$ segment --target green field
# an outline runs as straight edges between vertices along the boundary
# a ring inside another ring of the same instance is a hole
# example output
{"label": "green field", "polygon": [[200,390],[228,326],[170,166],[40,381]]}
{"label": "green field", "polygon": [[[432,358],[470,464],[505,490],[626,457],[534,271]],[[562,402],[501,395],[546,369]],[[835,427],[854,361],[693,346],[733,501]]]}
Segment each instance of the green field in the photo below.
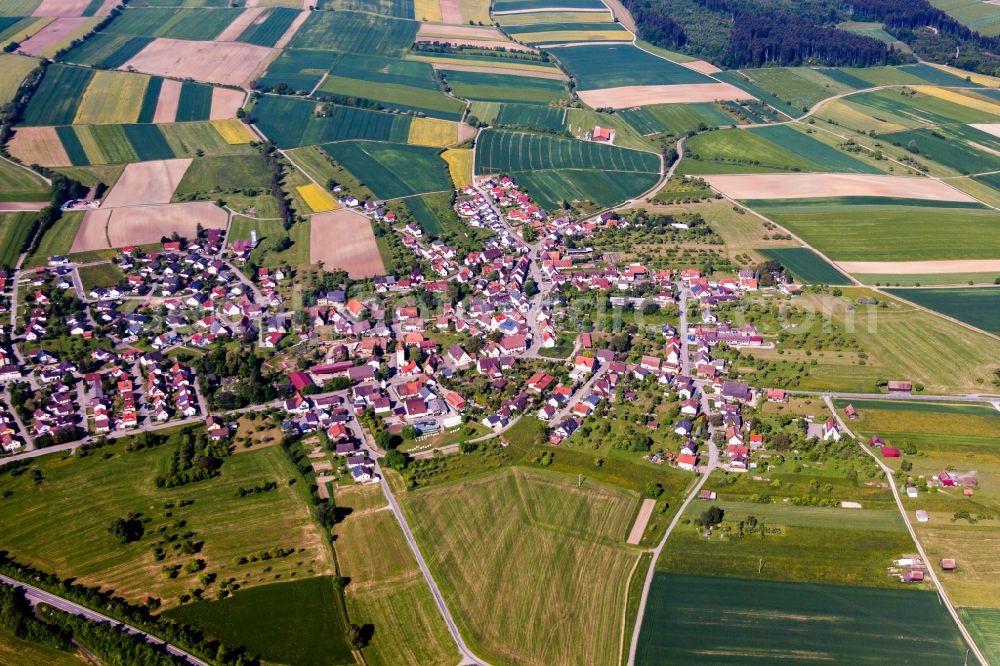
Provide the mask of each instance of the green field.
{"label": "green field", "polygon": [[[625,595],[638,552],[622,546],[638,503],[635,495],[589,481],[578,487],[576,476],[515,469],[492,476],[407,494],[402,503],[410,525],[469,646],[488,661],[525,664],[616,663],[620,660]],[[594,576],[600,576],[600,585],[594,585]]]}
{"label": "green field", "polygon": [[287,664],[354,664],[355,660],[345,637],[346,622],[338,596],[330,577],[314,577],[295,581],[271,584],[240,591],[221,601],[205,601],[173,609],[167,613],[168,617],[198,627],[230,646],[243,645],[250,656],[258,656],[270,663]]}
{"label": "green field", "polygon": [[761,254],[768,258],[777,260],[798,279],[806,283],[836,285],[842,285],[851,284],[850,279],[809,248],[772,248],[756,250]]}
{"label": "green field", "polygon": [[211,40],[218,36],[244,9],[228,8],[128,8],[103,31],[112,34],[119,34],[146,37],[157,37],[187,40]]}
{"label": "green field", "polygon": [[83,286],[84,290],[88,291],[94,288],[104,288],[118,285],[124,283],[125,279],[124,273],[113,263],[98,264],[80,267],[79,270],[80,279]]}
{"label": "green field", "polygon": [[322,148],[381,199],[389,199],[454,189],[445,163],[439,156],[440,149],[417,146],[388,144],[376,142],[353,141],[328,144]]}
{"label": "green field", "polygon": [[914,303],[989,332],[1000,332],[1000,288],[941,288],[937,289],[921,288],[911,289],[889,289],[889,293]]}
{"label": "green field", "polygon": [[273,47],[276,43],[287,31],[300,12],[295,9],[278,7],[270,10],[263,21],[250,26],[238,37],[238,41],[269,47]]}
{"label": "green field", "polygon": [[968,27],[983,35],[992,36],[1000,34],[1000,7],[993,4],[976,0],[930,0],[933,6],[944,11]]}
{"label": "green field", "polygon": [[996,234],[1000,216],[993,210],[916,206],[835,206],[806,204],[800,207],[788,206],[758,208],[759,212],[790,230],[821,252],[835,261],[888,261],[966,259],[988,259],[1000,256],[1000,237]]}
{"label": "green field", "polygon": [[462,71],[445,69],[440,72],[445,76],[453,94],[459,97],[475,101],[547,104],[568,98],[565,82],[559,80],[527,76]]}
{"label": "green field", "polygon": [[264,89],[282,84],[289,86],[293,91],[304,92],[310,92],[327,72],[336,55],[328,51],[316,50],[284,49],[269,67],[264,75],[256,81],[256,87]]}
{"label": "green field", "polygon": [[[916,150],[915,158],[933,160],[962,174],[966,174],[1000,170],[1000,156],[995,154],[1000,143],[997,138],[969,127],[939,127],[934,129],[916,129],[882,135],[883,140],[906,148],[911,151]],[[976,148],[972,142],[986,148]]]}
{"label": "green field", "polygon": [[77,109],[85,91],[94,75],[93,71],[77,67],[53,65],[48,68],[42,81],[32,98],[25,113],[23,124],[30,126],[67,125],[74,123]]}
{"label": "green field", "polygon": [[349,10],[355,10],[399,18],[414,18],[414,0],[320,0],[315,4],[324,9]]}
{"label": "green field", "polygon": [[821,661],[858,664],[883,664],[960,663],[965,650],[960,635],[948,615],[932,593],[912,590],[882,590],[848,586],[769,582],[734,578],[656,573],[640,637],[636,663],[645,665],[662,664],[760,663],[811,664]]}
{"label": "green field", "polygon": [[48,257],[57,255],[64,256],[69,253],[83,218],[83,212],[70,212],[63,214],[57,222],[43,235],[37,251],[30,256],[26,262],[26,266],[41,266],[47,263]]}
{"label": "green field", "polygon": [[665,132],[676,135],[684,134],[704,128],[715,127],[731,124],[734,120],[714,104],[705,103],[701,104],[671,104],[655,105],[624,110],[617,113],[631,126],[642,135],[647,135]]}
{"label": "green field", "polygon": [[106,32],[101,32],[92,36],[68,52],[64,57],[66,61],[78,64],[89,65],[100,68],[116,68],[123,65],[152,41],[153,37],[141,37],[124,34],[114,34]]}
{"label": "green field", "polygon": [[37,175],[27,169],[12,163],[4,159],[0,159],[0,201],[47,201],[49,197],[49,186]]}
{"label": "green field", "polygon": [[[17,559],[87,585],[100,585],[135,603],[148,594],[162,598],[165,608],[178,604],[178,595],[198,586],[197,576],[182,572],[173,579],[160,574],[163,565],[183,565],[194,557],[179,549],[185,538],[203,543],[196,557],[205,560],[205,570],[216,574],[219,582],[231,577],[244,589],[289,578],[328,575],[334,571],[329,545],[314,522],[306,483],[286,484],[297,472],[279,446],[236,454],[224,460],[221,476],[172,489],[157,489],[154,478],[166,471],[182,434],[157,448],[129,453],[123,440],[87,457],[53,455],[36,459],[32,466],[40,470],[44,480],[39,487],[28,476],[0,475],[0,489],[11,492],[0,505],[0,518],[5,526],[3,544]],[[107,530],[112,520],[137,511],[147,520],[144,537],[123,546]],[[238,565],[234,559],[278,546],[303,549],[294,556]],[[272,480],[279,482],[276,489],[260,495],[240,498],[235,494],[239,487],[253,486]],[[170,535],[170,542],[164,542],[165,560],[154,560],[154,546]],[[182,499],[193,503],[182,508],[175,504]]]}
{"label": "green field", "polygon": [[498,125],[524,129],[530,129],[543,131],[547,130],[555,132],[561,131],[566,126],[566,110],[535,105],[517,104],[502,104],[495,120]]}
{"label": "green field", "polygon": [[298,49],[320,49],[367,55],[400,55],[413,43],[419,24],[415,21],[350,11],[324,11],[312,13],[293,38],[289,46]]}
{"label": "green field", "polygon": [[625,86],[683,84],[713,83],[712,79],[693,70],[642,50],[630,44],[603,45],[595,44],[554,49],[551,54],[558,59],[576,81],[578,90],[586,90]]}
{"label": "green field", "polygon": [[455,120],[459,120],[465,107],[464,103],[444,94],[436,80],[433,68],[430,64],[375,56],[362,56],[350,54],[337,55],[329,74],[317,90],[317,96],[331,95],[335,97],[361,98],[374,100],[389,108],[420,112],[433,117]]}
{"label": "green field", "polygon": [[351,513],[335,529],[340,574],[351,581],[344,591],[351,621],[374,624],[373,640],[363,651],[365,662],[372,666],[393,666],[397,664],[445,665],[451,666],[459,660],[457,651],[394,515],[386,509],[387,503],[379,486],[337,487],[334,498],[338,506]]}
{"label": "green field", "polygon": [[28,212],[21,212],[17,213],[0,213],[0,266],[7,268],[13,268],[24,244],[31,230],[32,223],[37,214]]}
{"label": "green field", "polygon": [[988,608],[961,608],[957,611],[973,638],[984,654],[989,663],[997,663],[1000,659],[1000,609]]}
{"label": "green field", "polygon": [[214,89],[210,86],[186,81],[182,85],[176,115],[176,122],[207,120],[211,117],[211,108]]}
{"label": "green field", "polygon": [[0,106],[8,104],[15,96],[19,87],[28,74],[37,67],[37,63],[34,59],[24,56],[3,53],[0,57]]}
{"label": "green field", "polygon": [[193,194],[203,194],[243,189],[267,189],[271,174],[266,161],[260,154],[251,156],[231,157],[197,158],[193,160],[174,192],[175,198]]}
{"label": "green field", "polygon": [[511,174],[544,208],[555,209],[561,201],[591,201],[601,206],[606,206],[637,195],[653,186],[659,179],[659,159],[655,154],[608,145],[562,138],[551,135],[488,129],[480,135],[476,145],[476,169],[479,174]]}
{"label": "green field", "polygon": [[768,68],[739,70],[721,78],[747,90],[760,99],[793,116],[799,115],[802,110],[809,108],[823,99],[855,89],[855,87],[832,79],[824,74],[822,70],[805,67],[776,67]]}
{"label": "green field", "polygon": [[314,114],[316,103],[307,101],[273,96],[263,96],[254,107],[254,116],[261,131],[280,147],[289,148],[320,144],[336,141],[360,139],[406,143],[412,118],[404,115],[384,113],[351,107],[330,105],[328,116],[318,116]]}

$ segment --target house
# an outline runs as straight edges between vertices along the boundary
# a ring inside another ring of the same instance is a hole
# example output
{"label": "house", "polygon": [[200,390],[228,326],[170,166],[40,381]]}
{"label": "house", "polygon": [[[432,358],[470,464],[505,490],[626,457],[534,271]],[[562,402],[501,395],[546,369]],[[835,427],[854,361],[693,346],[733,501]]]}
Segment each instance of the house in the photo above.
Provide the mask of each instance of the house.
{"label": "house", "polygon": [[912,383],[908,381],[890,380],[887,384],[887,389],[889,393],[912,393]]}
{"label": "house", "polygon": [[901,457],[901,452],[899,448],[883,446],[880,450],[883,458],[897,458]]}
{"label": "house", "polygon": [[852,404],[848,404],[844,410],[845,414],[848,418],[852,420],[856,420],[859,418],[859,414]]}
{"label": "house", "polygon": [[552,383],[556,379],[552,376],[541,372],[537,372],[528,379],[527,384],[529,390],[539,394],[545,391]]}
{"label": "house", "polygon": [[778,403],[784,403],[788,401],[787,392],[783,389],[773,388],[767,390],[766,395],[767,402]]}
{"label": "house", "polygon": [[580,355],[575,356],[573,372],[576,374],[590,374],[597,368],[597,358]]}
{"label": "house", "polygon": [[690,420],[685,419],[678,422],[674,429],[675,433],[681,436],[689,436],[692,430],[692,424]]}
{"label": "house", "polygon": [[834,441],[839,441],[841,437],[839,427],[834,419],[831,416],[826,422],[823,427],[822,434],[822,439],[825,441],[833,440]]}
{"label": "house", "polygon": [[677,457],[677,464],[679,468],[688,471],[694,471],[697,464],[697,458],[692,455],[682,454]]}
{"label": "house", "polygon": [[707,501],[716,500],[717,495],[714,491],[706,490],[701,490],[698,496],[699,500]]}
{"label": "house", "polygon": [[588,141],[607,143],[613,143],[616,132],[612,129],[596,126],[588,132],[586,137]]}
{"label": "house", "polygon": [[408,418],[416,418],[426,416],[429,412],[426,401],[422,398],[411,398],[404,401],[404,409]]}
{"label": "house", "polygon": [[729,381],[728,380],[723,382],[720,394],[726,401],[751,402],[753,395],[751,390],[747,384],[741,382]]}
{"label": "house", "polygon": [[943,571],[949,572],[953,572],[957,570],[957,563],[955,559],[951,558],[944,558],[940,560],[940,566]]}

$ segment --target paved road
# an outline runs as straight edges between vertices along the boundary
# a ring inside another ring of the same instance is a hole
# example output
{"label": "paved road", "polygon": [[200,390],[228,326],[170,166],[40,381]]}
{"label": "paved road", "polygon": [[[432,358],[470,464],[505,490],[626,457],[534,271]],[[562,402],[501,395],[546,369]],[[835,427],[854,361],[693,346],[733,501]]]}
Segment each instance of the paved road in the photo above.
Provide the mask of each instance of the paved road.
{"label": "paved road", "polygon": [[957,613],[941,583],[932,562],[928,557],[913,527],[908,514],[903,505],[896,480],[893,475],[893,470],[889,467],[851,431],[835,408],[830,395],[823,395],[824,401],[838,423],[842,431],[855,439],[863,451],[873,458],[886,475],[887,481],[892,492],[898,509],[931,579],[937,590],[939,598],[945,606],[972,652],[983,666],[988,666],[988,662],[971,636]]}
{"label": "paved road", "polygon": [[475,655],[465,643],[448,608],[443,595],[436,583],[422,555],[405,517],[380,466],[378,457],[375,461],[376,469],[381,478],[381,487],[412,551],[437,605],[462,657],[460,665],[478,665],[487,666],[486,662]]}
{"label": "paved road", "polygon": [[208,663],[166,642],[159,638],[78,604],[35,587],[5,576],[0,575],[0,583],[13,587],[23,589],[27,598],[32,604],[43,603],[62,611],[83,617],[94,622],[119,625],[132,636],[140,636],[150,644],[159,645],[165,645],[166,651],[194,666],[209,666]]}

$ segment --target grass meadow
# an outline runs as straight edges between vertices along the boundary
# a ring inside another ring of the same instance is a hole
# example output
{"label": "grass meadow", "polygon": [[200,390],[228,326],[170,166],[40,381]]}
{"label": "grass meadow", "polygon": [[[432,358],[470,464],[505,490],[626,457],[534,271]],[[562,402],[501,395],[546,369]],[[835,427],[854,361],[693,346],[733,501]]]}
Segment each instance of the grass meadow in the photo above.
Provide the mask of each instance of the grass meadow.
{"label": "grass meadow", "polygon": [[[28,476],[0,475],[0,488],[8,494],[0,505],[0,519],[5,525],[3,545],[19,560],[90,585],[100,585],[136,603],[147,594],[162,598],[165,608],[177,605],[179,595],[199,586],[196,575],[182,572],[173,579],[160,572],[166,565],[183,565],[196,557],[205,561],[205,570],[223,580],[232,577],[243,589],[290,578],[327,575],[333,572],[332,555],[319,529],[313,522],[305,484],[287,484],[297,473],[281,449],[271,448],[236,454],[225,460],[220,477],[168,490],[156,488],[155,477],[166,470],[176,442],[153,449],[130,453],[122,441],[86,457],[53,455],[37,459],[31,466],[40,470],[44,480],[37,487]],[[111,521],[133,512],[141,514],[146,534],[137,541],[123,546],[107,531]],[[237,565],[234,558],[281,546],[298,550],[290,557]],[[236,489],[260,484],[275,480],[279,487],[265,494],[237,498]],[[185,539],[202,544],[197,555],[184,554],[180,547]],[[166,557],[157,562],[153,550],[161,538],[171,538],[164,546]],[[181,499],[191,504],[180,508]]]}
{"label": "grass meadow", "polygon": [[0,201],[47,201],[49,197],[49,187],[40,177],[29,170],[5,160],[0,160]]}
{"label": "grass meadow", "polygon": [[759,250],[764,256],[778,261],[798,279],[808,283],[834,285],[845,285],[851,283],[849,278],[823,259],[813,250],[809,248],[774,248]]}
{"label": "grass meadow", "polygon": [[13,267],[16,263],[22,247],[31,230],[32,223],[37,214],[33,212],[21,212],[17,213],[0,213],[0,266]]}
{"label": "grass meadow", "polygon": [[[514,469],[488,477],[410,493],[403,500],[404,511],[462,632],[471,647],[489,660],[527,664],[614,663],[621,658],[626,593],[638,555],[623,545],[639,500],[636,495],[587,481],[579,488],[575,476]],[[600,576],[601,585],[594,585],[594,576]]]}
{"label": "grass meadow", "polygon": [[458,652],[394,515],[389,509],[379,486],[349,486],[335,488],[334,497],[338,506],[350,512],[335,529],[338,563],[341,575],[350,580],[344,593],[352,622],[374,624],[373,640],[363,651],[365,661],[372,666],[391,666],[404,663],[452,665],[458,660]]}
{"label": "grass meadow", "polygon": [[989,332],[1000,332],[1000,288],[959,288],[937,289],[919,288],[886,290],[891,294]]}

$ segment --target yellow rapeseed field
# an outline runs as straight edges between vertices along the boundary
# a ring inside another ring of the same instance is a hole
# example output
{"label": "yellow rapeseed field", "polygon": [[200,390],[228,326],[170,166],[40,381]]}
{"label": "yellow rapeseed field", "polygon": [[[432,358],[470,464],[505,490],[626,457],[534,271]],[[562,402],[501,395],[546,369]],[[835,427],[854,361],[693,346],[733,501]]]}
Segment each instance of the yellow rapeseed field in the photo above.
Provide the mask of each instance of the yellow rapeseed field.
{"label": "yellow rapeseed field", "polygon": [[298,192],[313,212],[317,213],[335,210],[339,208],[337,201],[326,190],[313,183],[296,187]]}
{"label": "yellow rapeseed field", "polygon": [[1000,104],[963,94],[957,91],[931,86],[914,86],[914,89],[922,93],[973,109],[996,115],[1000,115]]}
{"label": "yellow rapeseed field", "polygon": [[149,76],[124,72],[99,70],[95,73],[82,98],[74,120],[74,124],[127,124],[136,122],[140,113],[145,91],[149,81]]}
{"label": "yellow rapeseed field", "polygon": [[442,152],[442,157],[448,164],[450,175],[455,185],[456,189],[460,189],[472,183],[472,171],[473,153],[472,149],[453,149]]}
{"label": "yellow rapeseed field", "polygon": [[239,120],[230,118],[232,119],[212,120],[211,123],[227,143],[233,145],[250,143],[256,139],[255,135],[250,131],[248,127]]}
{"label": "yellow rapeseed field", "polygon": [[457,123],[449,121],[431,118],[414,118],[411,123],[408,138],[408,144],[436,147],[444,147],[454,144],[457,139]]}
{"label": "yellow rapeseed field", "polygon": [[419,21],[442,22],[442,15],[439,0],[414,0],[414,18]]}

